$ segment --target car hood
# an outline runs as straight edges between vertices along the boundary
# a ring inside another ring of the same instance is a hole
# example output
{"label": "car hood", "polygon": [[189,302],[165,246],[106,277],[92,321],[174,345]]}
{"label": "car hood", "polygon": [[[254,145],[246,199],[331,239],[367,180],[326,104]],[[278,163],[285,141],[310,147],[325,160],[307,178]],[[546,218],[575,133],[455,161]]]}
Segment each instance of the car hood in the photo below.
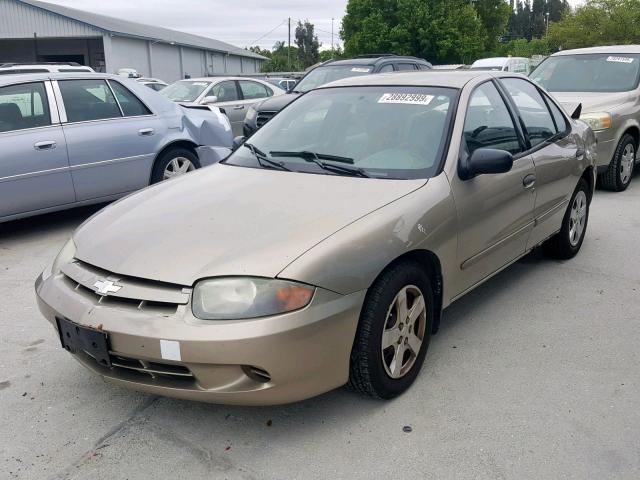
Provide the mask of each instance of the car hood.
{"label": "car hood", "polygon": [[253,107],[259,112],[266,111],[274,111],[278,112],[292,102],[302,94],[296,93],[289,93],[271,97],[261,102],[257,106]]}
{"label": "car hood", "polygon": [[297,173],[238,167],[218,164],[146,189],[117,202],[98,213],[79,228],[74,235],[78,259],[114,273],[187,286],[202,278],[219,276],[240,275],[275,277],[292,261],[343,227],[424,185],[426,180],[386,180]]}
{"label": "car hood", "polygon": [[570,115],[581,102],[583,113],[607,111],[620,105],[629,100],[630,96],[630,92],[616,92],[612,93],[592,92],[552,92],[553,96],[560,102]]}

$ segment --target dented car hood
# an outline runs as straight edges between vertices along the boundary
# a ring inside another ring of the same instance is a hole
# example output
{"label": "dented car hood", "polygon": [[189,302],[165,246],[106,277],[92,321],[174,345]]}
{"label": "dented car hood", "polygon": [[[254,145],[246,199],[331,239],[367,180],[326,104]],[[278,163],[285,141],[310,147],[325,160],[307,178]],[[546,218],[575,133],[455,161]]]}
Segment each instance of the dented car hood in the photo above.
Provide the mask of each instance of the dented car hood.
{"label": "dented car hood", "polygon": [[176,110],[180,112],[180,117],[182,121],[181,128],[185,131],[200,145],[220,146],[230,148],[233,146],[233,135],[231,125],[227,117],[217,108],[212,109],[208,108],[191,107],[175,104]]}
{"label": "dented car hood", "polygon": [[206,277],[241,275],[275,277],[291,262],[338,230],[424,185],[427,180],[386,180],[310,174],[238,167],[224,164],[218,164],[146,189],[108,206],[81,226],[74,235],[78,259],[117,274],[189,286]]}

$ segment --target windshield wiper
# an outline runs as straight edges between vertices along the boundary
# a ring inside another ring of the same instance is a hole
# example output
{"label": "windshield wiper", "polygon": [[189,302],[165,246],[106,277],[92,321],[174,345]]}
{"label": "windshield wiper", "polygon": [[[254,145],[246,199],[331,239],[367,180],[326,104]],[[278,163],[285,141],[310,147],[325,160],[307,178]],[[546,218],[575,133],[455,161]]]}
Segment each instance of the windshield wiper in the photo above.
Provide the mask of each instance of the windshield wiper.
{"label": "windshield wiper", "polygon": [[303,158],[306,162],[314,163],[324,170],[345,174],[354,175],[362,177],[370,177],[362,169],[355,167],[349,167],[341,165],[330,164],[323,160],[347,164],[353,164],[354,160],[351,158],[317,153],[309,151],[271,151],[270,154],[276,157],[290,157]]}
{"label": "windshield wiper", "polygon": [[266,154],[256,147],[250,143],[246,142],[242,145],[249,149],[253,154],[262,168],[270,168],[267,166],[270,166],[280,170],[289,171],[293,171],[286,167],[283,163],[272,160],[268,158]]}

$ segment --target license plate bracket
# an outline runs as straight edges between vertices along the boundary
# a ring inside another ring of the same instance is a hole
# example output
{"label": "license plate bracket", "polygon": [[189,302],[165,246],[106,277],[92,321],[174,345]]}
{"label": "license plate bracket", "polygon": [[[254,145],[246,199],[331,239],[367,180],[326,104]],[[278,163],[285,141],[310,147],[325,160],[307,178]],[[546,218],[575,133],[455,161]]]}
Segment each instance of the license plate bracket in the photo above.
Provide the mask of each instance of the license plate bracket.
{"label": "license plate bracket", "polygon": [[98,364],[105,367],[111,367],[111,363],[109,355],[108,338],[107,334],[99,330],[93,329],[76,324],[63,318],[57,318],[58,330],[62,347],[71,353],[76,354],[82,351],[94,359]]}

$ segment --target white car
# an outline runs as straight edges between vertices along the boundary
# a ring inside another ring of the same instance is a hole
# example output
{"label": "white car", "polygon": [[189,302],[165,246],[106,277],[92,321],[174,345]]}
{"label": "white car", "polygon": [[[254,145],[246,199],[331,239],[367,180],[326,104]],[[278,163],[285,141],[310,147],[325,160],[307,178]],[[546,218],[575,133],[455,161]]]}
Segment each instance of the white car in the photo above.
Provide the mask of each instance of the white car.
{"label": "white car", "polygon": [[494,57],[490,58],[480,59],[474,62],[471,67],[471,70],[503,71],[522,74],[526,76],[531,72],[531,64],[530,59],[523,57]]}
{"label": "white car", "polygon": [[188,105],[205,105],[223,108],[231,123],[234,135],[238,136],[242,135],[243,124],[246,113],[251,106],[269,97],[281,95],[286,92],[282,89],[265,81],[243,77],[204,77],[177,81],[160,91],[160,94],[173,101]]}
{"label": "white car", "polygon": [[95,71],[90,67],[84,66],[74,62],[68,62],[66,63],[34,63],[30,64],[22,63],[10,63],[0,64],[0,75],[13,74],[55,73],[70,73],[93,72]]}

